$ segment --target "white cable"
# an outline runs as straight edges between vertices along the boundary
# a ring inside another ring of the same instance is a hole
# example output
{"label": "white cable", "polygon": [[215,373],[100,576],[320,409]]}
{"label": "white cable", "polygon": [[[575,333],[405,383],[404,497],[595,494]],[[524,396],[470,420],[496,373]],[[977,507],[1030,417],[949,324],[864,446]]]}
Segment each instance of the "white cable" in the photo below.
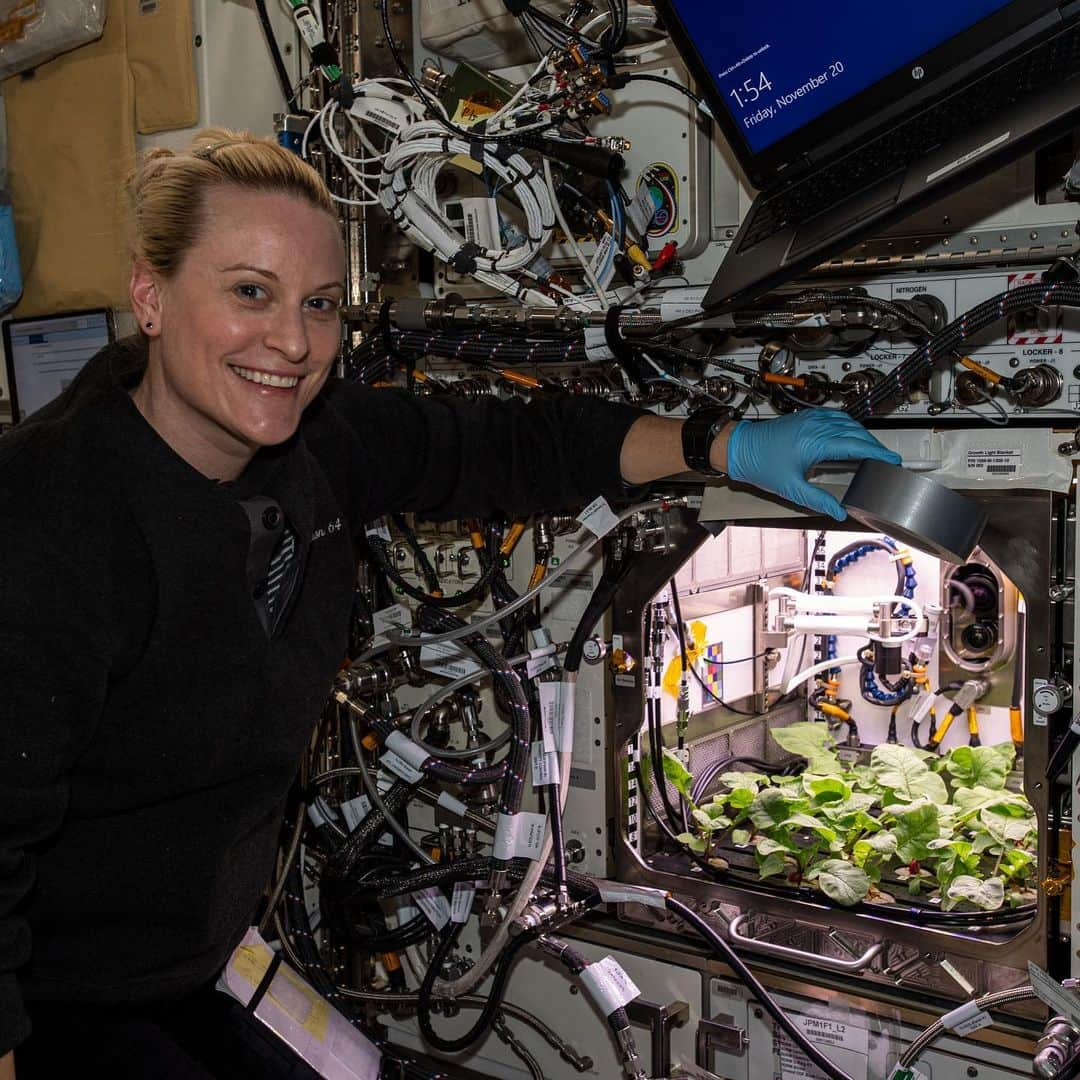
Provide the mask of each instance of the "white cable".
{"label": "white cable", "polygon": [[579,245],[561,209],[555,192],[551,169],[550,162],[545,156],[543,163],[543,170],[555,216],[574,254],[578,260],[601,305],[602,309],[607,310],[610,306],[607,296]]}
{"label": "white cable", "polygon": [[548,56],[541,58],[536,67],[511,98],[492,115],[486,118],[488,128],[512,112],[518,103],[530,88],[533,80],[546,68],[548,61]]}
{"label": "white cable", "polygon": [[855,664],[862,663],[857,655],[844,657],[823,661],[809,668],[782,684],[781,689],[781,696],[785,695],[823,671]]}
{"label": "white cable", "polygon": [[[470,156],[474,147],[468,140],[447,134],[438,121],[424,121],[408,125],[399,135],[382,162],[379,190],[380,202],[390,217],[414,243],[452,265],[467,243],[466,237],[448,222],[437,195],[437,184],[441,171],[455,156]],[[469,272],[492,288],[527,302],[552,306],[555,302],[540,291],[527,288],[508,275],[529,265],[549,242],[556,222],[547,186],[521,153],[512,153],[505,159],[490,146],[481,144],[480,155],[483,167],[514,191],[526,219],[526,241],[511,250],[474,245],[471,251]],[[547,120],[531,127],[548,127],[551,121]]]}

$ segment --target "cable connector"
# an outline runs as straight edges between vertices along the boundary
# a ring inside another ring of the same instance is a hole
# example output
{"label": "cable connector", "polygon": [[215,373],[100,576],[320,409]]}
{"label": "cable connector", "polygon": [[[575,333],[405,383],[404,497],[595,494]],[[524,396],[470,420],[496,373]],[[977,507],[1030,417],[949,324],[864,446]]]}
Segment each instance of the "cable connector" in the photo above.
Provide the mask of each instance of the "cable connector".
{"label": "cable connector", "polygon": [[969,708],[989,691],[990,685],[986,679],[973,679],[965,681],[955,697],[951,711],[958,713]]}

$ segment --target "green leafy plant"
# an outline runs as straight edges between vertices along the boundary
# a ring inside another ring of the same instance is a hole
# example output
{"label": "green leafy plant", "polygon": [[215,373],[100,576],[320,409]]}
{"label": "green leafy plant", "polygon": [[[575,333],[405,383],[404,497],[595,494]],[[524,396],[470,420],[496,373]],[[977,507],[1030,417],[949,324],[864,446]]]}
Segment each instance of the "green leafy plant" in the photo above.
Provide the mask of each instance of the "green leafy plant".
{"label": "green leafy plant", "polygon": [[678,756],[665,752],[664,775],[689,805],[688,830],[677,837],[687,848],[716,866],[725,864],[717,852],[724,843],[752,849],[760,878],[782,878],[792,884],[812,886],[845,907],[864,900],[889,904],[898,890],[939,902],[944,911],[962,906],[988,911],[1032,901],[1037,821],[1027,798],[1005,786],[1016,760],[1013,745],[959,747],[942,756],[893,744],[875,746],[867,764],[851,765],[841,761],[825,724],[798,723],[769,733],[781,748],[808,761],[802,776],[769,776],[759,773],[731,771],[717,777],[722,788],[700,807],[691,802],[693,778]]}

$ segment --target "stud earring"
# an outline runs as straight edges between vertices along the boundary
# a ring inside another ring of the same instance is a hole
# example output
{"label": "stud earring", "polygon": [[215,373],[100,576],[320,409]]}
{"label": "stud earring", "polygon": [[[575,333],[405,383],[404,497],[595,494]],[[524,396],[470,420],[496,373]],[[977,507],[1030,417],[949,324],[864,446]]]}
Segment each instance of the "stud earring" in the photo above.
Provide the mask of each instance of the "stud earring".
{"label": "stud earring", "polygon": [[147,329],[149,329],[153,327],[153,321],[149,321],[145,324]]}

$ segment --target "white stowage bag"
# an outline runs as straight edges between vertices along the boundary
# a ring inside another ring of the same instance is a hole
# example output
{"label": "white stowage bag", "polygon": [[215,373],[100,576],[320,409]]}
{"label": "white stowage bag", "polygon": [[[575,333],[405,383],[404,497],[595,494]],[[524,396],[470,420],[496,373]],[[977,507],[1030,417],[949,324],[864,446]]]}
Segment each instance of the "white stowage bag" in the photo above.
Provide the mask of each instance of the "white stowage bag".
{"label": "white stowage bag", "polygon": [[0,80],[37,66],[60,54],[97,39],[102,34],[105,20],[105,0],[0,0]]}
{"label": "white stowage bag", "polygon": [[[510,13],[502,0],[421,0],[419,5],[421,38],[425,46],[443,56],[466,61],[483,68],[499,68],[536,61],[537,55],[520,27],[517,17]],[[557,15],[566,10],[566,4],[547,0],[534,0],[532,7]]]}

